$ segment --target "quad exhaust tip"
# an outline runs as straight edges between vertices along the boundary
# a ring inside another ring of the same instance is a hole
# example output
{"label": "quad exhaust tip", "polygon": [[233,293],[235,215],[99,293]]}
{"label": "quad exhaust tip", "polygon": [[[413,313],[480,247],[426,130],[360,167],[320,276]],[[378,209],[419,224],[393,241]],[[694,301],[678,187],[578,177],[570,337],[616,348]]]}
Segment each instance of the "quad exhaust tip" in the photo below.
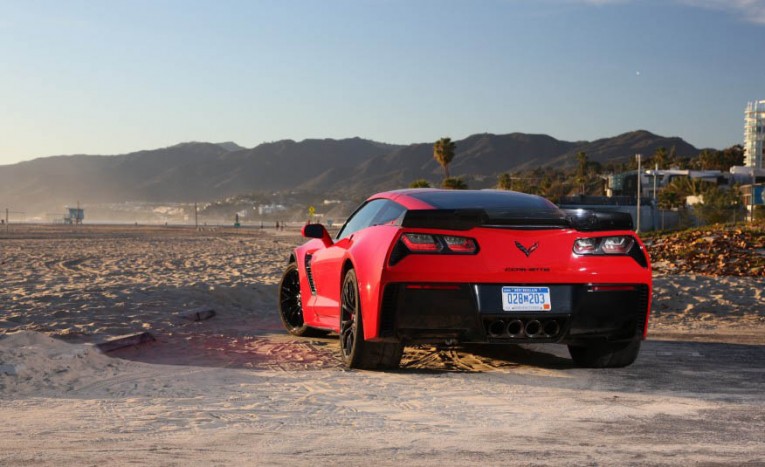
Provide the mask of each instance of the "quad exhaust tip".
{"label": "quad exhaust tip", "polygon": [[509,322],[507,326],[507,334],[512,338],[518,338],[524,336],[524,326],[522,321],[518,319]]}
{"label": "quad exhaust tip", "polygon": [[543,323],[542,330],[545,335],[549,337],[554,337],[558,335],[560,331],[560,326],[556,320],[549,320]]}
{"label": "quad exhaust tip", "polygon": [[525,332],[528,337],[541,337],[542,333],[542,326],[539,320],[531,320],[526,323]]}
{"label": "quad exhaust tip", "polygon": [[553,338],[558,336],[561,331],[561,326],[557,319],[553,319],[543,320],[531,319],[525,322],[521,319],[514,319],[506,322],[500,318],[489,323],[487,331],[490,337],[495,338],[512,338],[516,339],[523,338]]}
{"label": "quad exhaust tip", "polygon": [[505,322],[502,320],[493,321],[489,326],[488,331],[491,337],[502,337],[506,330]]}

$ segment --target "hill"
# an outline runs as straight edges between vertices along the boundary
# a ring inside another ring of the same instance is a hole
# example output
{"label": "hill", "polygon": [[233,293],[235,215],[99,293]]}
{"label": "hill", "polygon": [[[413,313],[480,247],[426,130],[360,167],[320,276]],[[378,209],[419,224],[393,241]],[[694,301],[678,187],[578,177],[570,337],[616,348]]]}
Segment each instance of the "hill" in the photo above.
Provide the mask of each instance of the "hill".
{"label": "hill", "polygon": [[574,165],[576,153],[582,151],[587,154],[589,160],[603,163],[622,159],[626,156],[630,157],[636,154],[647,156],[654,154],[657,149],[663,147],[670,151],[673,147],[677,154],[683,156],[695,156],[700,150],[678,137],[662,137],[644,130],[638,130],[613,137],[600,139],[592,142],[578,144],[574,149],[570,150],[554,161],[555,164]]}
{"label": "hill", "polygon": [[[329,139],[287,140],[265,143],[248,150],[230,142],[217,144],[197,142],[183,143],[169,147],[114,156],[53,156],[0,167],[0,198],[6,205],[31,215],[44,212],[57,212],[79,200],[86,204],[132,202],[184,202],[207,201],[249,192],[305,192],[328,197],[359,197],[375,191],[407,186],[412,180],[423,178],[438,182],[441,177],[441,169],[432,157],[432,143],[418,143],[404,146],[387,144],[359,138],[337,140]],[[586,151],[591,160],[602,162],[626,160],[638,152],[648,155],[659,147],[675,148],[680,156],[693,156],[699,152],[696,148],[679,138],[666,138],[643,130],[589,142],[567,142],[545,135],[514,133],[502,135],[477,134],[458,141],[456,158],[450,167],[452,174],[472,177],[471,187],[493,186],[499,173],[541,167],[574,165],[576,152]]]}

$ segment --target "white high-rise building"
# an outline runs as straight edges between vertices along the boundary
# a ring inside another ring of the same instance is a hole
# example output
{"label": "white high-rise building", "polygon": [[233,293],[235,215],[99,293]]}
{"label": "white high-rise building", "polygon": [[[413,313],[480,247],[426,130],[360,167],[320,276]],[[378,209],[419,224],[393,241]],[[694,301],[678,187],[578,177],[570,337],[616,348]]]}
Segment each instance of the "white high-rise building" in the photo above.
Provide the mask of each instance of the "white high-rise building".
{"label": "white high-rise building", "polygon": [[765,159],[765,100],[748,102],[745,112],[744,146],[745,150],[745,166],[759,168],[763,168],[763,159]]}

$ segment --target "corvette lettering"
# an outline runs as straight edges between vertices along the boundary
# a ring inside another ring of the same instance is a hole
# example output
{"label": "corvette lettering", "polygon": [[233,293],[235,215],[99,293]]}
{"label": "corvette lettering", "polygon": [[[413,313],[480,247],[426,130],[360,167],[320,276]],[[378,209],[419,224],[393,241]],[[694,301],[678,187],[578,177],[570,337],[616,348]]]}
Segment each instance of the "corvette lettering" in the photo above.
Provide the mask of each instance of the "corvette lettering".
{"label": "corvette lettering", "polygon": [[503,270],[506,272],[549,272],[552,270],[549,268],[524,268],[512,267],[508,267]]}

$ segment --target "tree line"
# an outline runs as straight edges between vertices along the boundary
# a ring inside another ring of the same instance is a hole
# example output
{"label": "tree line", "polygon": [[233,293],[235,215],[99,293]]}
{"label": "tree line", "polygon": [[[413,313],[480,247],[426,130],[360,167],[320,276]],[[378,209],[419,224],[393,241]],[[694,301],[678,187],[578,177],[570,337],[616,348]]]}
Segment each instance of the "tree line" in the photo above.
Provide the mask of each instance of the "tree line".
{"label": "tree line", "polygon": [[[575,164],[568,168],[548,167],[499,174],[495,188],[540,195],[557,203],[564,197],[573,195],[606,196],[606,175],[637,170],[637,161],[634,157],[623,161],[604,163],[590,160],[585,151],[575,154]],[[721,189],[717,184],[686,177],[678,177],[657,192],[657,204],[662,209],[684,210],[687,196],[697,196],[703,200],[695,209],[697,216],[707,223],[724,222],[742,218],[743,205],[739,187]],[[723,150],[706,149],[691,157],[678,155],[673,147],[669,148],[661,147],[641,161],[643,169],[717,170],[728,171],[730,167],[744,165],[744,148],[740,145],[735,145]],[[452,189],[467,189],[468,185],[462,177],[451,176],[449,166],[456,156],[456,144],[447,136],[433,143],[433,156],[445,173],[440,187]],[[431,183],[424,179],[413,181],[410,187],[431,187]]]}

